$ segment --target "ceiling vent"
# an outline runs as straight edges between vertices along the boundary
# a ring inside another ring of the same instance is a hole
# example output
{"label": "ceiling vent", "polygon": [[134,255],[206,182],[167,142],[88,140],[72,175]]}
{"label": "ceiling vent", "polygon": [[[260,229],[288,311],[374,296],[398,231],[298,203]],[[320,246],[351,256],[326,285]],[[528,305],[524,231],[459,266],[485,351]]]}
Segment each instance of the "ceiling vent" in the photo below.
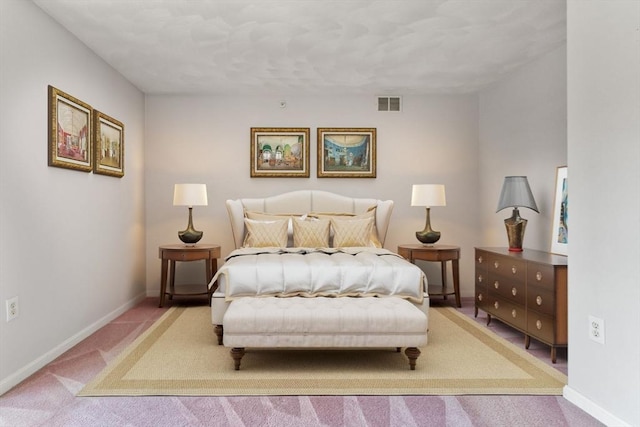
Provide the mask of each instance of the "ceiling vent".
{"label": "ceiling vent", "polygon": [[393,111],[397,112],[401,111],[401,96],[378,96],[378,111]]}

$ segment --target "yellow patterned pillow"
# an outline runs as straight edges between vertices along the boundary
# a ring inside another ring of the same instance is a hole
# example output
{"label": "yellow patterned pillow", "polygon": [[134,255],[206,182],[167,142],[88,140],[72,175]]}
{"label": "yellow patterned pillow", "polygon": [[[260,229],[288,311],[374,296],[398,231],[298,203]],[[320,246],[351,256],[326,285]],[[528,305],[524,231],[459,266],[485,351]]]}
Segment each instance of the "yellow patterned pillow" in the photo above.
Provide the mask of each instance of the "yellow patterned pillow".
{"label": "yellow patterned pillow", "polygon": [[329,247],[330,220],[307,220],[293,219],[293,237],[294,247],[307,247],[314,248]]}
{"label": "yellow patterned pillow", "polygon": [[[366,212],[361,214],[345,213],[310,213],[309,217],[315,218],[345,220],[366,219],[370,218],[374,221],[371,230],[370,240],[365,246],[369,246],[379,248],[383,247],[379,239],[375,221],[376,213],[376,206],[371,206]],[[331,229],[331,236],[335,232]]]}
{"label": "yellow patterned pillow", "polygon": [[274,221],[286,219],[288,220],[288,226],[287,230],[288,236],[287,246],[293,246],[293,233],[292,218],[297,217],[295,216],[301,217],[298,215],[287,213],[270,213],[255,211],[251,211],[245,210],[244,214],[245,218],[262,221]]}
{"label": "yellow patterned pillow", "polygon": [[343,220],[332,218],[331,221],[331,226],[334,233],[332,246],[336,248],[345,247],[363,247],[370,246],[370,239],[374,218],[360,219],[349,219]]}
{"label": "yellow patterned pillow", "polygon": [[243,247],[287,247],[287,231],[289,220],[287,219],[272,221],[261,221],[245,218],[245,225],[247,232],[243,245]]}

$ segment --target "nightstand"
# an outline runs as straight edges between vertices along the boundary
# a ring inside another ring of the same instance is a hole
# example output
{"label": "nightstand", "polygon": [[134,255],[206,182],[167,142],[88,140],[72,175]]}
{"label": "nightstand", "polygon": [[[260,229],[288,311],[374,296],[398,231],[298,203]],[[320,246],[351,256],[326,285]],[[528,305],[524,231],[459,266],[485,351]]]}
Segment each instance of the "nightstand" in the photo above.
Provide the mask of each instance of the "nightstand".
{"label": "nightstand", "polygon": [[[398,254],[414,264],[416,260],[435,262],[441,262],[442,287],[441,290],[431,286],[428,291],[429,296],[442,296],[446,300],[448,295],[455,295],[455,298],[457,307],[461,307],[461,299],[459,287],[459,268],[460,250],[459,246],[441,245],[404,244],[398,246]],[[446,265],[447,261],[451,261],[452,265],[453,283],[453,292],[447,290],[447,282]]]}
{"label": "nightstand", "polygon": [[[159,257],[161,260],[161,283],[159,307],[163,307],[166,294],[171,300],[173,296],[184,296],[207,295],[210,303],[211,297],[214,289],[209,290],[207,286],[217,271],[217,261],[221,253],[220,246],[216,245],[203,244],[199,244],[188,246],[184,244],[172,244],[170,245],[164,245],[159,247]],[[206,263],[206,273],[205,292],[195,293],[187,293],[179,294],[175,292],[175,265],[176,261],[185,262],[198,261],[203,259]],[[167,277],[169,277],[169,291],[167,291]]]}

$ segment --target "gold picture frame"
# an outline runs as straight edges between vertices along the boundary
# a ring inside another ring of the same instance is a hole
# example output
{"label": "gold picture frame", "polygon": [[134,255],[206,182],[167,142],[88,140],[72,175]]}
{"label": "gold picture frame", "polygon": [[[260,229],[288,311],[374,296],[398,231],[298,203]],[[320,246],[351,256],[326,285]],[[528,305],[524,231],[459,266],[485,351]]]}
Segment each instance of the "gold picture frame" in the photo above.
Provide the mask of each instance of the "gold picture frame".
{"label": "gold picture frame", "polygon": [[349,178],[376,178],[376,128],[317,128],[317,177],[322,178],[330,177]]}
{"label": "gold picture frame", "polygon": [[93,126],[94,132],[94,173],[116,177],[120,178],[124,176],[124,127],[123,123],[99,111],[94,110],[94,122]]}
{"label": "gold picture frame", "polygon": [[309,177],[309,142],[310,128],[265,128],[251,127],[251,144],[250,157],[251,177]]}
{"label": "gold picture frame", "polygon": [[48,89],[48,166],[58,167],[87,172],[93,171],[93,158],[91,138],[92,134],[92,107],[88,104],[50,85]]}

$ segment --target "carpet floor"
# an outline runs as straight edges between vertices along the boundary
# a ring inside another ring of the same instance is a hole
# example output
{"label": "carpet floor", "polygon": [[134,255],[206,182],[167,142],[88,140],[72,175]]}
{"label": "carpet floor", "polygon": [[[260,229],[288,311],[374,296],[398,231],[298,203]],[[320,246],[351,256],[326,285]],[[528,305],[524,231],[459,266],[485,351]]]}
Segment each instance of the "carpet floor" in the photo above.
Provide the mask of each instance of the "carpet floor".
{"label": "carpet floor", "polygon": [[173,307],[80,392],[84,396],[129,395],[208,395],[229,396],[252,395],[431,395],[494,394],[560,395],[567,380],[565,376],[516,346],[501,338],[449,307],[430,309],[429,342],[423,349],[415,371],[409,371],[407,357],[393,349],[308,350],[284,349],[248,349],[240,371],[234,371],[229,349],[217,344],[210,320],[210,308],[202,307]]}
{"label": "carpet floor", "polygon": [[[602,427],[602,424],[561,396],[525,395],[391,396],[236,396],[118,396],[76,397],[77,393],[172,307],[203,305],[202,299],[182,298],[167,302],[164,308],[159,308],[156,298],[148,298],[89,337],[0,397],[0,425],[16,427],[77,427],[94,426],[124,427],[227,426],[313,426],[324,427],[361,426],[374,427],[399,426],[544,427]],[[495,319],[486,327],[486,315],[482,312],[474,318],[473,300],[463,297],[462,308],[457,310],[482,327],[522,348],[525,336]],[[549,347],[533,340],[527,353],[566,375],[568,367],[566,350],[559,349],[557,363],[552,364],[549,358]],[[451,300],[434,299],[431,306],[450,306]]]}

